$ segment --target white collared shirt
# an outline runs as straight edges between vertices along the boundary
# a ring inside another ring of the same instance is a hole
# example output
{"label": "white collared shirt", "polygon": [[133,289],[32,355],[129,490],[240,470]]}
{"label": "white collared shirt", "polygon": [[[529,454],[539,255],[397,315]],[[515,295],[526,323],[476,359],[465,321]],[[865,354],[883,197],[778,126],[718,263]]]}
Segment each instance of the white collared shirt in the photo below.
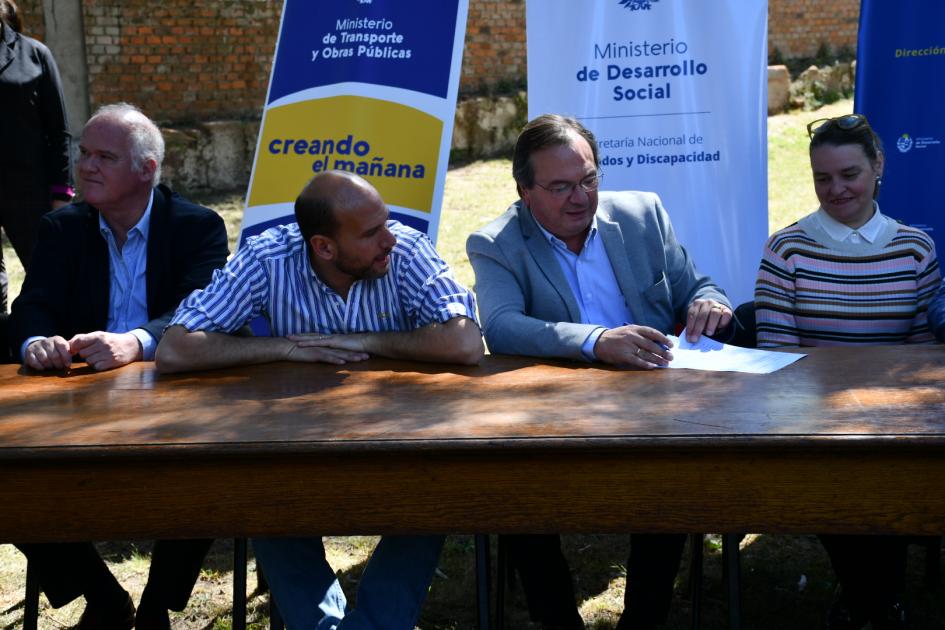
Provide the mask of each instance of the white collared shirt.
{"label": "white collared shirt", "polygon": [[850,227],[838,221],[829,215],[822,207],[818,209],[815,216],[823,230],[835,241],[853,244],[859,244],[863,242],[873,243],[883,231],[890,219],[881,213],[877,202],[873,201],[875,213],[868,222],[856,229]]}

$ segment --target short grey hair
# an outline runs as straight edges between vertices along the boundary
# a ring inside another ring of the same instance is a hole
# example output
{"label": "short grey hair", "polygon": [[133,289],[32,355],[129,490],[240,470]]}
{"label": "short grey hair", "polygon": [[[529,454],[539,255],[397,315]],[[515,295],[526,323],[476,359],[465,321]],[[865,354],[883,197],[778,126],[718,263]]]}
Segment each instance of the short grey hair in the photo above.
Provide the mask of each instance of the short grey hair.
{"label": "short grey hair", "polygon": [[128,126],[130,130],[130,145],[132,164],[135,170],[142,172],[147,161],[153,159],[156,163],[156,168],[151,183],[154,187],[160,182],[161,168],[165,153],[165,143],[160,130],[154,122],[150,119],[136,106],[125,102],[121,102],[103,106],[97,109],[90,119],[86,126],[98,118],[108,118],[117,120]]}

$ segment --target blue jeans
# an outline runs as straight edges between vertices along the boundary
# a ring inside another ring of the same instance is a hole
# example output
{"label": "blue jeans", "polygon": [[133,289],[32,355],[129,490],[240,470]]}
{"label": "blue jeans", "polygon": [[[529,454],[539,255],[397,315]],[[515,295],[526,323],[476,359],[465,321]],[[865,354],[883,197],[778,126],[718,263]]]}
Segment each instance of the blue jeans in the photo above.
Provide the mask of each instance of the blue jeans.
{"label": "blue jeans", "polygon": [[261,538],[252,540],[257,562],[261,565],[279,609],[289,630],[413,630],[434,574],[444,540],[444,536],[384,536],[377,545],[361,577],[358,587],[356,608],[348,611],[346,599],[339,582],[327,561],[321,538]]}

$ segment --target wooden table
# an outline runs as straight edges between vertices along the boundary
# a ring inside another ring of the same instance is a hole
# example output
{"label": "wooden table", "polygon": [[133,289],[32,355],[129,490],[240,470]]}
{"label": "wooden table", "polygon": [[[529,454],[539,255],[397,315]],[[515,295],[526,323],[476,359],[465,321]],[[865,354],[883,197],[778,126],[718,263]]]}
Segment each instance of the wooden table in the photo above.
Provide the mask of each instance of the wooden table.
{"label": "wooden table", "polygon": [[674,370],[630,372],[578,364],[493,356],[472,368],[377,360],[345,367],[285,363],[176,376],[159,376],[149,363],[98,374],[81,365],[67,374],[23,375],[17,366],[0,366],[0,541],[27,541],[311,534],[690,531],[799,533],[834,532],[941,534],[945,528],[945,346],[813,350],[808,357],[772,375],[756,375]]}

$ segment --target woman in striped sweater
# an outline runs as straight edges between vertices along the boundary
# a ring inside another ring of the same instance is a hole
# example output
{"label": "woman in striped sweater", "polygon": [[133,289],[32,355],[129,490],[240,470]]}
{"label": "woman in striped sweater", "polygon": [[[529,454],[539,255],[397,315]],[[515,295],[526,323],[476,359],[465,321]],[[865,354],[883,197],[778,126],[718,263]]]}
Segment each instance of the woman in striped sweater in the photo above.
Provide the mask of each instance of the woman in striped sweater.
{"label": "woman in striped sweater", "polygon": [[755,289],[758,346],[762,347],[873,344],[926,343],[934,341],[927,323],[927,307],[941,280],[933,240],[922,231],[902,225],[881,213],[875,198],[883,168],[883,157],[879,140],[864,117],[857,114],[811,123],[810,157],[820,209],[772,235],[765,248]]}
{"label": "woman in striped sweater", "polygon": [[[927,308],[941,281],[934,243],[923,231],[905,226],[882,214],[875,200],[883,170],[882,144],[863,115],[853,114],[809,123],[811,166],[820,209],[772,235],[766,244],[755,288],[755,299],[758,345],[762,347],[924,343],[935,341],[927,323]],[[873,629],[907,627],[900,597],[905,575],[906,540],[895,536],[820,536],[841,584],[828,614],[827,627],[831,630],[854,630],[871,621]]]}

